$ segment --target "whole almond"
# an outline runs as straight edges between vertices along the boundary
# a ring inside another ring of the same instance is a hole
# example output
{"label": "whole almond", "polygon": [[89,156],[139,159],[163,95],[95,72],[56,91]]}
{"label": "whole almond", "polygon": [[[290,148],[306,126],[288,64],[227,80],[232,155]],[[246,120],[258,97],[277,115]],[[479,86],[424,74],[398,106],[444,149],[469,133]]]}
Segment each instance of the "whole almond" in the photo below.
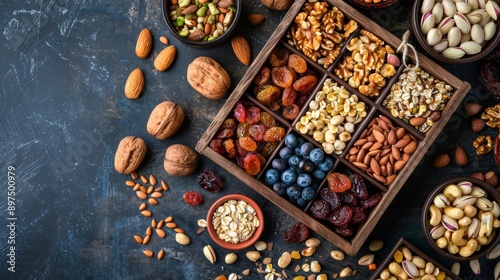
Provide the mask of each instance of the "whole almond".
{"label": "whole almond", "polygon": [[154,254],[152,250],[146,249],[148,250],[144,250],[143,252],[146,256],[150,258],[153,257]]}
{"label": "whole almond", "polygon": [[465,151],[461,146],[457,146],[455,150],[455,162],[456,162],[458,166],[465,166],[468,162],[468,157]]}
{"label": "whole almond", "polygon": [[486,125],[486,121],[482,119],[476,118],[478,119],[473,119],[471,122],[471,128],[473,132],[477,133],[481,131],[485,126]]}
{"label": "whole almond", "polygon": [[395,131],[394,130],[390,130],[387,136],[388,144],[393,145],[397,142],[397,136]]}
{"label": "whole almond", "polygon": [[265,20],[265,16],[261,14],[255,13],[248,15],[249,24],[253,26],[259,25],[261,23]]}
{"label": "whole almond", "polygon": [[370,167],[375,174],[380,175],[381,173],[381,169],[379,164],[376,160],[372,158],[370,162]]}
{"label": "whole almond", "polygon": [[373,135],[375,138],[377,142],[382,143],[385,141],[385,135],[379,131],[377,130],[373,130]]}
{"label": "whole almond", "polygon": [[449,164],[450,162],[450,158],[448,154],[439,154],[433,161],[432,166],[435,168],[441,168]]}
{"label": "whole almond", "polygon": [[410,119],[409,118],[409,123],[413,126],[417,126],[422,125],[425,121],[426,119],[422,117],[414,117]]}
{"label": "whole almond", "polygon": [[242,36],[235,36],[231,41],[231,45],[234,52],[239,61],[245,65],[249,65],[250,64],[251,56],[251,51],[250,46],[247,40]]}
{"label": "whole almond", "polygon": [[136,45],[135,50],[136,55],[141,58],[145,58],[148,56],[151,51],[153,43],[153,40],[152,35],[149,29],[145,28],[140,32],[140,33],[138,37]]}
{"label": "whole almond", "polygon": [[395,147],[399,149],[406,147],[411,141],[412,140],[408,137],[404,137],[399,140],[398,141],[394,146]]}
{"label": "whole almond", "polygon": [[124,89],[125,96],[130,99],[135,99],[139,97],[143,89],[144,83],[144,77],[143,73],[140,68],[135,68],[129,75],[126,81]]}
{"label": "whole almond", "polygon": [[416,149],[417,149],[418,145],[415,141],[411,141],[405,148],[404,146],[403,152],[407,154],[413,154]]}
{"label": "whole almond", "polygon": [[397,160],[394,164],[394,172],[396,172],[400,170],[406,165],[406,161],[400,160],[398,162]]}
{"label": "whole almond", "polygon": [[477,114],[481,111],[482,107],[482,106],[476,103],[471,102],[464,105],[464,111],[467,116],[472,116]]}
{"label": "whole almond", "polygon": [[176,53],[176,49],[174,45],[170,45],[163,49],[157,56],[154,61],[154,67],[159,71],[163,72],[167,70],[171,65],[175,57]]}

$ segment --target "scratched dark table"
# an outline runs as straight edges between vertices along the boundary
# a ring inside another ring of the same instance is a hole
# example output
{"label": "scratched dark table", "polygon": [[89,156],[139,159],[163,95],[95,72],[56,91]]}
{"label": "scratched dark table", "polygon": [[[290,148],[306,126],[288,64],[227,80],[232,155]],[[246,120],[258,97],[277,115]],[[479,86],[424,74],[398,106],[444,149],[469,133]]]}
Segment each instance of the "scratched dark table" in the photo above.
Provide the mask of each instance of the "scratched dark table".
{"label": "scratched dark table", "polygon": [[[205,55],[214,58],[230,73],[234,87],[248,68],[237,61],[228,42],[212,49],[196,49],[184,46],[167,31],[161,10],[161,1],[78,1],[54,0],[50,1],[0,1],[0,221],[0,279],[212,279],[219,275],[240,274],[245,269],[252,269],[247,279],[263,279],[265,275],[256,273],[256,266],[244,256],[247,250],[236,251],[239,258],[234,265],[225,265],[223,258],[229,251],[217,246],[205,232],[198,234],[197,220],[205,217],[209,207],[217,198],[230,193],[243,193],[257,201],[266,215],[265,230],[261,239],[275,244],[273,250],[263,252],[263,257],[272,257],[274,266],[283,251],[302,250],[303,244],[285,244],[282,232],[297,221],[202,155],[197,171],[189,177],[172,177],[163,170],[163,155],[169,144],[182,143],[193,148],[228,97],[218,100],[207,100],[193,90],[186,81],[186,67],[196,56]],[[358,254],[339,263],[330,257],[330,251],[338,248],[316,234],[323,242],[314,255],[306,260],[318,260],[329,278],[348,265],[358,273],[349,279],[366,279],[372,274],[368,269],[357,264],[359,257],[369,252],[367,245],[372,239],[383,239],[385,248],[375,253],[375,261],[380,263],[397,239],[404,238],[445,266],[450,267],[453,262],[439,257],[424,240],[419,222],[422,203],[431,189],[445,179],[498,169],[492,155],[476,156],[471,144],[477,135],[470,130],[470,120],[460,107],[381,219]],[[116,172],[113,166],[114,154],[119,141],[128,134],[144,138],[149,149],[145,159],[138,172],[145,175],[154,174],[171,186],[158,205],[150,208],[157,220],[171,215],[192,239],[188,247],[176,244],[171,230],[163,240],[154,235],[149,245],[143,246],[135,243],[133,235],[143,235],[151,220],[139,214],[140,199],[124,183],[129,177]],[[286,12],[268,10],[257,0],[243,1],[242,14],[236,33],[245,36],[251,44],[253,58],[257,55]],[[187,115],[181,131],[168,140],[158,141],[146,132],[146,123],[152,109],[165,99],[181,104]],[[362,12],[399,37],[410,28],[411,5],[399,3],[387,9]],[[466,65],[443,65],[446,69],[472,85],[472,89],[463,102],[473,101],[488,107],[497,103],[478,81],[478,63]],[[164,34],[178,50],[174,65],[164,74],[153,69],[153,57],[164,47],[158,40]],[[432,159],[441,152],[452,153],[457,144],[463,146],[471,159],[467,166],[459,167],[453,163],[439,170],[430,168]],[[128,74],[137,67],[142,69],[146,78],[145,90],[140,98],[132,101],[125,98],[123,88]],[[200,189],[196,182],[196,175],[203,169],[210,169],[223,179],[226,187],[219,193],[209,193]],[[154,54],[143,60],[135,56],[134,51],[137,35],[145,26],[152,31],[154,38]],[[481,276],[473,276],[468,263],[462,263],[461,276],[465,279],[491,279],[496,261],[481,258]],[[181,197],[188,190],[198,190],[204,195],[204,203],[196,207],[186,206]],[[210,265],[201,250],[208,243],[216,249],[218,261]],[[251,13],[263,13],[267,18],[260,26],[250,27],[246,16]],[[294,271],[295,266],[306,262],[304,258],[294,262],[286,270],[290,279],[298,275],[309,276],[310,272]],[[166,251],[164,260],[145,257],[142,252],[146,248]],[[486,129],[481,133],[496,136],[494,129]]]}

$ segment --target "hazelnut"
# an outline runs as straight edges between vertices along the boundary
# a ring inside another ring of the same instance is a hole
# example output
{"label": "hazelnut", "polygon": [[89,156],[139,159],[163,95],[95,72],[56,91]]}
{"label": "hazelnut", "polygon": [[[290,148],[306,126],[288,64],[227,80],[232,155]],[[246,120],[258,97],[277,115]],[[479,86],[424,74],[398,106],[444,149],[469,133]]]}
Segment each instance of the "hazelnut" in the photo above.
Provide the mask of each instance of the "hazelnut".
{"label": "hazelnut", "polygon": [[147,123],[147,132],[158,139],[163,140],[169,138],[177,132],[181,126],[184,120],[184,112],[181,106],[170,101],[164,101],[156,106],[151,113],[151,114]]}
{"label": "hazelnut", "polygon": [[186,176],[194,172],[196,168],[198,161],[198,157],[195,151],[194,151],[187,146],[180,144],[175,144],[168,147],[165,154],[164,163],[164,167],[165,171],[171,175],[176,176]]}

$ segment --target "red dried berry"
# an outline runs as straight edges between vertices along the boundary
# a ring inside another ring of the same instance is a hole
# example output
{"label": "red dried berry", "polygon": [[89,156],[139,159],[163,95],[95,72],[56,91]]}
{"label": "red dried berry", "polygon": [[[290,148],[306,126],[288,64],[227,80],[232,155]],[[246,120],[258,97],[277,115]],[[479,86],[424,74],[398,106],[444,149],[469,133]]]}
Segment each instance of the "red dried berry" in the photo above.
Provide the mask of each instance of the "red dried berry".
{"label": "red dried berry", "polygon": [[241,123],[246,121],[246,113],[245,108],[241,102],[237,102],[233,111],[234,113],[235,118]]}
{"label": "red dried berry", "polygon": [[318,199],[313,202],[313,203],[310,208],[311,213],[315,218],[322,219],[327,219],[331,213],[330,206],[328,202],[322,199]]}
{"label": "red dried berry", "polygon": [[331,210],[331,211],[335,211],[339,209],[341,205],[341,201],[339,195],[328,188],[323,188],[320,192],[320,194],[321,198],[329,203]]}
{"label": "red dried berry", "polygon": [[209,170],[205,169],[198,175],[197,180],[198,184],[204,189],[210,192],[217,192],[221,190],[224,186],[224,185],[222,181],[219,177]]}
{"label": "red dried berry", "polygon": [[244,159],[244,166],[245,170],[248,174],[253,176],[258,174],[260,172],[261,168],[261,162],[258,157],[254,154],[250,154],[250,152]]}
{"label": "red dried berry", "polygon": [[345,205],[340,207],[340,209],[334,212],[330,215],[329,220],[333,225],[341,227],[346,225],[350,222],[353,213],[351,208],[348,206],[346,206]]}
{"label": "red dried berry", "polygon": [[285,242],[290,243],[302,242],[308,239],[310,235],[310,230],[305,224],[301,223],[297,223],[288,229],[283,233],[283,237],[285,241]]}
{"label": "red dried berry", "polygon": [[187,204],[194,206],[201,204],[203,202],[203,198],[201,194],[197,192],[193,191],[189,191],[185,193],[184,192],[183,199]]}
{"label": "red dried berry", "polygon": [[246,109],[246,122],[249,124],[254,124],[259,122],[260,120],[260,115],[261,111],[260,108],[253,106]]}

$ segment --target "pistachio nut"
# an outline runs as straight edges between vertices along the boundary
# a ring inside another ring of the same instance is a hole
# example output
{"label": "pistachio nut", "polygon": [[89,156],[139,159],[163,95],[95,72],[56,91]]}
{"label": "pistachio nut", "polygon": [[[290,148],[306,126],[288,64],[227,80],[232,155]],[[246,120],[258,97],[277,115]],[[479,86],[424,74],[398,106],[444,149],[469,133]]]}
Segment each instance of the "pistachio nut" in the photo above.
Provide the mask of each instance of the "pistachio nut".
{"label": "pistachio nut", "polygon": [[482,14],[481,20],[478,23],[479,25],[484,27],[486,24],[490,22],[491,18],[489,14],[488,14],[485,10]]}
{"label": "pistachio nut", "polygon": [[432,10],[435,5],[435,0],[423,0],[422,2],[421,9],[421,13],[424,14],[429,12],[432,11]]}
{"label": "pistachio nut", "polygon": [[494,273],[493,278],[495,279],[499,279],[500,275],[500,261],[498,262],[497,262],[494,268]]}
{"label": "pistachio nut", "polygon": [[460,187],[459,187],[455,184],[450,184],[444,188],[442,193],[447,197],[449,201],[453,201],[454,199],[462,196],[462,191]]}
{"label": "pistachio nut", "polygon": [[451,17],[448,16],[441,20],[437,27],[437,28],[441,30],[442,34],[447,34],[452,27],[455,26],[455,20]]}
{"label": "pistachio nut", "polygon": [[473,10],[467,14],[466,15],[467,19],[468,19],[470,24],[476,24],[480,22],[482,18],[484,10],[485,9],[475,9],[477,10]]}
{"label": "pistachio nut", "polygon": [[484,36],[485,38],[484,29],[478,24],[473,24],[471,28],[471,39],[480,44],[482,44],[484,41]]}
{"label": "pistachio nut", "polygon": [[462,190],[462,194],[469,195],[472,189],[472,183],[468,181],[462,181],[457,184],[461,189]]}
{"label": "pistachio nut", "polygon": [[364,266],[366,266],[373,263],[374,261],[374,254],[368,254],[363,256],[358,260],[358,264]]}
{"label": "pistachio nut", "polygon": [[448,40],[446,39],[442,39],[440,42],[433,46],[433,49],[437,51],[437,52],[441,52],[446,49],[449,45]]}
{"label": "pistachio nut", "polygon": [[476,197],[475,197],[471,195],[465,195],[455,199],[451,205],[458,208],[463,209],[468,205],[473,205],[476,201]]}
{"label": "pistachio nut", "polygon": [[489,0],[491,1],[486,2],[485,7],[485,9],[488,14],[492,19],[497,20],[500,14],[500,9],[497,3],[493,1]]}
{"label": "pistachio nut", "polygon": [[443,236],[446,229],[445,229],[443,225],[438,225],[431,228],[430,233],[432,239],[437,239]]}
{"label": "pistachio nut", "polygon": [[433,28],[435,24],[435,20],[434,16],[430,13],[424,13],[421,19],[421,30],[423,34],[427,34],[429,31],[429,30]]}
{"label": "pistachio nut", "polygon": [[470,41],[470,37],[471,39],[470,33],[466,33],[468,34],[462,34],[460,42],[461,43],[465,42]]}
{"label": "pistachio nut", "polygon": [[472,9],[472,8],[468,3],[464,2],[456,2],[455,4],[458,12],[465,14],[469,13]]}
{"label": "pistachio nut", "polygon": [[450,270],[455,274],[458,275],[460,274],[460,263],[456,262],[454,262]]}
{"label": "pistachio nut", "polygon": [[203,248],[203,252],[206,258],[213,264],[216,262],[216,257],[214,249],[210,246],[212,245],[207,245]]}
{"label": "pistachio nut", "polygon": [[465,3],[469,4],[470,8],[471,6],[472,11],[476,10],[480,7],[479,6],[478,0],[464,0]]}
{"label": "pistachio nut", "polygon": [[499,204],[495,201],[492,202],[492,207],[491,211],[493,215],[495,218],[499,218],[500,214],[500,208]]}
{"label": "pistachio nut", "polygon": [[471,25],[466,16],[463,14],[459,12],[457,12],[453,17],[453,18],[455,21],[456,26],[465,34],[470,33],[471,29]]}
{"label": "pistachio nut", "polygon": [[448,230],[452,231],[456,231],[458,228],[458,222],[454,219],[445,214],[442,214],[442,223],[444,227]]}
{"label": "pistachio nut", "polygon": [[[469,263],[471,270],[475,273],[473,274],[479,275],[481,271],[479,261],[478,259],[474,259],[469,262]],[[479,0],[480,4],[481,2],[486,0]]]}
{"label": "pistachio nut", "polygon": [[419,272],[417,266],[416,268],[415,264],[408,260],[404,260],[402,263],[402,265],[403,269],[408,276],[412,278],[419,276]]}
{"label": "pistachio nut", "polygon": [[484,40],[490,40],[494,36],[496,32],[497,26],[495,22],[489,22],[483,27],[484,31]]}
{"label": "pistachio nut", "polygon": [[475,238],[478,236],[480,227],[480,223],[479,219],[475,218],[473,218],[471,223],[468,228],[467,232],[467,236],[470,238]]}
{"label": "pistachio nut", "polygon": [[432,9],[431,13],[433,14],[435,21],[436,22],[440,22],[442,19],[444,14],[443,7],[441,3],[436,3]]}
{"label": "pistachio nut", "polygon": [[483,211],[488,211],[492,210],[493,206],[492,202],[488,199],[484,197],[478,197],[474,205],[479,209]]}
{"label": "pistachio nut", "polygon": [[482,188],[475,186],[474,187],[473,185],[472,190],[470,194],[478,198],[482,197],[486,197],[486,193]]}
{"label": "pistachio nut", "polygon": [[427,41],[427,43],[431,46],[433,46],[441,41],[442,37],[442,33],[440,29],[436,28],[433,28],[429,30],[426,37]]}
{"label": "pistachio nut", "polygon": [[455,47],[459,45],[461,38],[461,32],[459,28],[455,26],[449,30],[449,31],[447,35],[448,42],[448,46],[453,47]]}
{"label": "pistachio nut", "polygon": [[486,1],[489,1],[487,0],[478,0],[478,5],[480,9],[485,9],[485,7]]}
{"label": "pistachio nut", "polygon": [[466,54],[472,55],[476,54],[480,52],[482,48],[480,44],[474,41],[466,41],[468,42],[463,42],[460,46],[460,48],[464,50]]}
{"label": "pistachio nut", "polygon": [[487,259],[495,259],[500,256],[500,244],[497,244],[486,256]]}
{"label": "pistachio nut", "polygon": [[450,217],[456,220],[458,220],[464,217],[464,213],[462,209],[456,207],[448,206],[444,208],[444,213]]}
{"label": "pistachio nut", "polygon": [[452,17],[457,11],[455,3],[451,0],[443,0],[442,3],[444,12],[447,16]]}
{"label": "pistachio nut", "polygon": [[435,206],[439,208],[443,208],[449,205],[450,205],[450,203],[446,196],[443,194],[439,194],[434,198],[433,202]]}

